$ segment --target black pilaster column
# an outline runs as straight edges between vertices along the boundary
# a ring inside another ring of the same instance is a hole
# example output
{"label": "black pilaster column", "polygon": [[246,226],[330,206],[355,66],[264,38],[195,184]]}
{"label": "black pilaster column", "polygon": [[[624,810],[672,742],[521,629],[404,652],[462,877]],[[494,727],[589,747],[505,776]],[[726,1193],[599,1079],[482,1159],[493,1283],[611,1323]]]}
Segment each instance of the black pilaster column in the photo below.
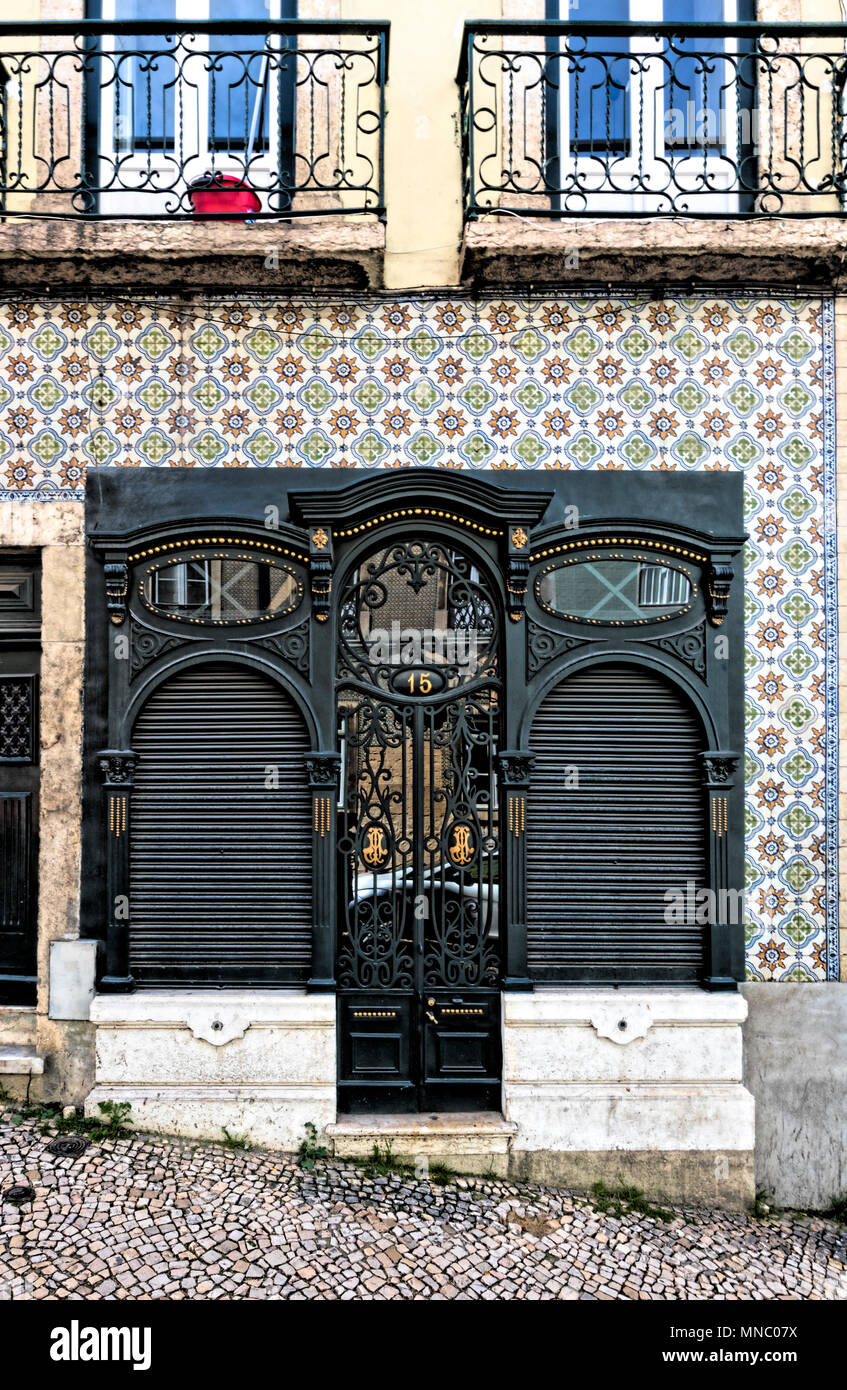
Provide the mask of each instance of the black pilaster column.
{"label": "black pilaster column", "polygon": [[136,758],[132,750],[104,750],[97,756],[104,779],[104,808],[107,843],[106,862],[107,921],[106,932],[106,971],[100,982],[102,992],[131,992],[135,983],[129,968],[130,894],[130,853],[131,797]]}
{"label": "black pilaster column", "polygon": [[311,753],[305,761],[312,800],[312,968],[308,988],[311,992],[334,992],[336,986],[334,977],[336,918],[336,827],[340,755],[335,752]]}
{"label": "black pilaster column", "polygon": [[499,795],[500,876],[500,932],[505,932],[504,969],[503,988],[512,991],[528,991],[534,988],[528,975],[527,958],[526,886],[526,802],[533,758],[522,750],[505,750],[498,757]]}
{"label": "black pilaster column", "polygon": [[738,980],[743,977],[744,942],[743,893],[729,893],[729,835],[732,826],[732,801],[733,776],[739,761],[739,754],[724,750],[710,750],[701,754],[708,803],[707,807],[709,844],[708,865],[711,906],[708,930],[706,971],[704,987],[713,991],[736,989]]}

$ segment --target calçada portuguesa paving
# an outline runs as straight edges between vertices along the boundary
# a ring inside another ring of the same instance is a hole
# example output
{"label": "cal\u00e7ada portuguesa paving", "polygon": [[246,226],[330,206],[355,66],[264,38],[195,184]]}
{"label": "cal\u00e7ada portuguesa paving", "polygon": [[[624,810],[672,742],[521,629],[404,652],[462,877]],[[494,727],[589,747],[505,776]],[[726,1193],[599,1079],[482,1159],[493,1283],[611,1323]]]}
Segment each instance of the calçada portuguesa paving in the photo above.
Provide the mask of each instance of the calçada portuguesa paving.
{"label": "cal\u00e7ada portuguesa paving", "polygon": [[632,1212],[621,1217],[599,1213],[584,1196],[555,1189],[522,1186],[485,1178],[460,1178],[443,1185],[400,1175],[371,1178],[349,1163],[319,1160],[307,1171],[291,1156],[143,1134],[96,1140],[76,1159],[48,1153],[50,1139],[31,1118],[13,1124],[13,1110],[0,1116],[0,1196],[14,1184],[30,1184],[35,1200],[18,1206],[4,1200],[0,1217],[0,1297],[8,1299],[366,1299],[370,1300],[779,1299],[847,1299],[847,1228],[821,1218],[789,1215],[763,1220],[725,1213],[675,1209],[673,1222]]}

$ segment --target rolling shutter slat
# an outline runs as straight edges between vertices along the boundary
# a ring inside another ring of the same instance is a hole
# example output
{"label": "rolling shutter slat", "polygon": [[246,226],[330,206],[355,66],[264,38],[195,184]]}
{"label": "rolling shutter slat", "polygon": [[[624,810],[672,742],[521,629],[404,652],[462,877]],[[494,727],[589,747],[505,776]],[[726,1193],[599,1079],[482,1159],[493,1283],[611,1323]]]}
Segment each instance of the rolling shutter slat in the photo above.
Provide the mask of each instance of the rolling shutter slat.
{"label": "rolling shutter slat", "polygon": [[[215,663],[181,673],[155,691],[137,720],[131,744],[138,758],[132,806],[131,875],[131,970],[142,987],[184,983],[270,984],[302,981],[308,977],[311,953],[311,845],[310,800],[303,763],[309,747],[305,723],[289,697],[271,682],[248,669]],[[265,787],[266,769],[279,767],[279,788]]]}
{"label": "rolling shutter slat", "polygon": [[[704,926],[667,924],[665,890],[705,886],[705,800],[698,754],[704,745],[696,714],[673,687],[641,667],[620,665],[589,667],[557,685],[543,700],[533,723],[529,744],[535,756],[527,814],[527,904],[529,969],[533,978],[588,983],[632,980],[662,983],[697,981],[703,970]],[[577,767],[580,787],[565,789],[565,767]]]}

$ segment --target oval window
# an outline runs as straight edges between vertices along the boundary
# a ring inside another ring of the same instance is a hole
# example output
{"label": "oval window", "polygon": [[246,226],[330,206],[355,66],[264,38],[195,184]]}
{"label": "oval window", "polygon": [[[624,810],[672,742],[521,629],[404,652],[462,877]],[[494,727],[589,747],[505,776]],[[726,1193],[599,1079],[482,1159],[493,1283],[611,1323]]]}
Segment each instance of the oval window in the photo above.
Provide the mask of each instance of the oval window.
{"label": "oval window", "polygon": [[641,624],[671,619],[688,611],[696,595],[696,586],[685,569],[648,555],[609,552],[596,555],[581,555],[550,566],[536,579],[535,591],[538,602],[548,612],[580,622],[609,625]]}
{"label": "oval window", "polygon": [[293,611],[302,599],[302,585],[293,571],[275,563],[247,554],[233,552],[169,558],[149,568],[143,576],[139,588],[140,598],[149,609],[160,616],[207,625],[233,625],[267,621]]}

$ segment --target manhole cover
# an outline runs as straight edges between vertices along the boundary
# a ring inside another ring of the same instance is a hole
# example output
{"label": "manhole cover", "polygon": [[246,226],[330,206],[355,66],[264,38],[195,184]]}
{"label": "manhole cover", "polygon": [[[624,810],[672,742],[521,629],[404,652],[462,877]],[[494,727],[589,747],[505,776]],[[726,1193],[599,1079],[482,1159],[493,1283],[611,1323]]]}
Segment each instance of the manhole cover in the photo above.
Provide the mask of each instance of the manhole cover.
{"label": "manhole cover", "polygon": [[53,1140],[47,1147],[47,1151],[56,1156],[75,1158],[85,1152],[89,1145],[89,1140],[82,1137],[64,1137],[60,1136]]}
{"label": "manhole cover", "polygon": [[14,1204],[33,1201],[35,1197],[34,1189],[30,1186],[20,1184],[11,1186],[4,1191],[2,1195],[3,1201]]}

